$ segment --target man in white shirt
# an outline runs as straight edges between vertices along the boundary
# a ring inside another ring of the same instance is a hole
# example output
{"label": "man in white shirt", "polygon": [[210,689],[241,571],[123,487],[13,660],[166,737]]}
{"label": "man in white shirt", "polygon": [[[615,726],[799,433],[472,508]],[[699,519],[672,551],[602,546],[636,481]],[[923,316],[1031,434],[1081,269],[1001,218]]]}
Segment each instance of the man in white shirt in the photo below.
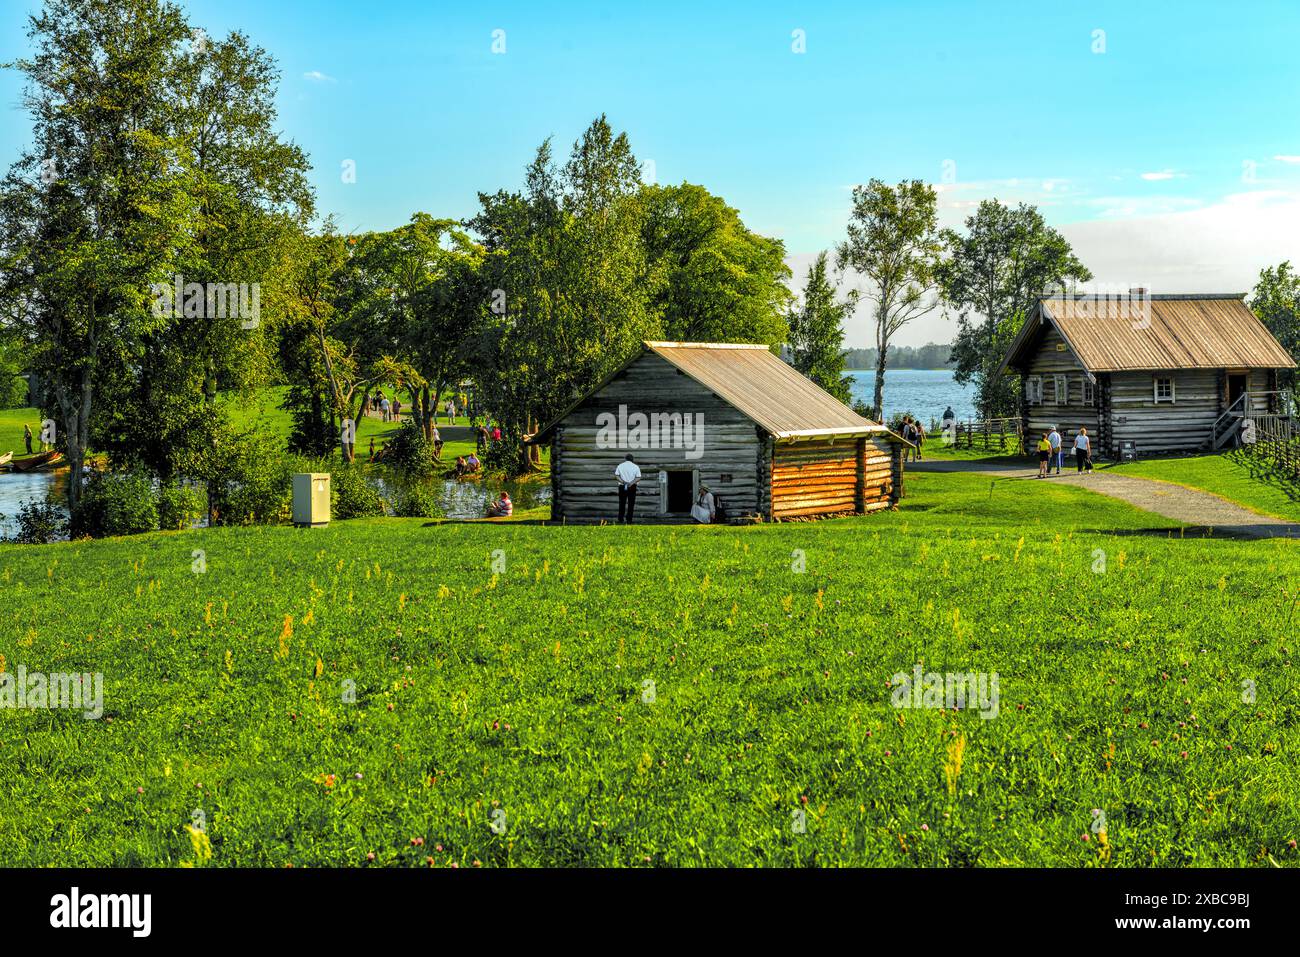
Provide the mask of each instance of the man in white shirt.
{"label": "man in white shirt", "polygon": [[1062,441],[1062,437],[1056,426],[1053,426],[1048,436],[1050,447],[1049,467],[1054,464],[1055,468],[1056,474],[1060,474],[1063,455]]}
{"label": "man in white shirt", "polygon": [[641,471],[633,460],[633,455],[629,452],[624,460],[615,468],[614,473],[618,480],[618,501],[619,505],[618,518],[619,523],[632,524],[637,484],[642,477]]}

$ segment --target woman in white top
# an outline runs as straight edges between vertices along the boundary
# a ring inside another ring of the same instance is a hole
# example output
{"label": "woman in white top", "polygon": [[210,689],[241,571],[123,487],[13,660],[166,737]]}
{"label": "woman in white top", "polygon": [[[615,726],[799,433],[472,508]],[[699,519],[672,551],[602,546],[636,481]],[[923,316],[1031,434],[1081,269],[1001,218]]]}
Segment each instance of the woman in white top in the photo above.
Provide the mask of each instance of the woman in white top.
{"label": "woman in white top", "polygon": [[699,523],[709,524],[714,521],[716,512],[715,499],[707,485],[701,485],[698,498],[691,510],[692,515]]}
{"label": "woman in white top", "polygon": [[1076,460],[1077,472],[1082,473],[1086,469],[1091,472],[1092,468],[1090,457],[1090,440],[1085,428],[1081,427],[1074,441],[1074,451]]}

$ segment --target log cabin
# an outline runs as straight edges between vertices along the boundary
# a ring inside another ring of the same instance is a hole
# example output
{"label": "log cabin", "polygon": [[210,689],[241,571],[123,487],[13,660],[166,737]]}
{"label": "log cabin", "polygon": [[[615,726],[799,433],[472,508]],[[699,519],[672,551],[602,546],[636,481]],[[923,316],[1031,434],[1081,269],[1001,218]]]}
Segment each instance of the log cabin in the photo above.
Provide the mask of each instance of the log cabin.
{"label": "log cabin", "polygon": [[631,452],[642,473],[636,505],[637,522],[687,523],[702,484],[707,485],[722,505],[729,522],[776,521],[869,512],[894,506],[903,492],[903,450],[908,443],[886,427],[860,416],[761,345],[650,341],[606,379],[526,441],[551,447],[552,521],[569,523],[616,521],[618,496],[614,468]]}
{"label": "log cabin", "polygon": [[1296,366],[1292,358],[1244,302],[1244,294],[1151,295],[1135,289],[1125,296],[1059,295],[1041,297],[1011,345],[998,373],[1009,370],[1021,375],[1020,411],[1027,446],[1055,425],[1069,444],[1082,426],[1089,431],[1094,456],[1111,458],[1221,448],[1238,438],[1243,420],[1251,413],[1279,412],[1278,371]]}

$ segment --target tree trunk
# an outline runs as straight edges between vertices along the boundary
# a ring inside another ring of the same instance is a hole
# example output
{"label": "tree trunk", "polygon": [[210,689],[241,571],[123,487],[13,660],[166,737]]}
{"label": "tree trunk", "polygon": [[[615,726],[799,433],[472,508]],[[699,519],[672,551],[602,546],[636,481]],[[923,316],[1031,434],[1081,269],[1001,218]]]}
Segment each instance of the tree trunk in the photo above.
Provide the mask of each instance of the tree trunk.
{"label": "tree trunk", "polygon": [[879,340],[875,377],[873,403],[873,413],[877,421],[883,422],[883,387],[887,364],[887,352],[888,344],[887,340]]}

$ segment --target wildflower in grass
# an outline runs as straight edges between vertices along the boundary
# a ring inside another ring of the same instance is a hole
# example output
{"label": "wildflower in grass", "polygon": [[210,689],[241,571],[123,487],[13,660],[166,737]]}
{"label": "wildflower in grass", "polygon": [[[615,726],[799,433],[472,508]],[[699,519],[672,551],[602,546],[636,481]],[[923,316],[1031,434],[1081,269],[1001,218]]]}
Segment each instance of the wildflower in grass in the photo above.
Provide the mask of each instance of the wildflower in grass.
{"label": "wildflower in grass", "polygon": [[964,735],[960,735],[948,743],[944,770],[949,796],[956,796],[957,782],[961,773],[966,741]]}
{"label": "wildflower in grass", "polygon": [[204,830],[190,825],[186,825],[195,859],[192,866],[205,864],[212,859],[213,854],[209,838]]}

